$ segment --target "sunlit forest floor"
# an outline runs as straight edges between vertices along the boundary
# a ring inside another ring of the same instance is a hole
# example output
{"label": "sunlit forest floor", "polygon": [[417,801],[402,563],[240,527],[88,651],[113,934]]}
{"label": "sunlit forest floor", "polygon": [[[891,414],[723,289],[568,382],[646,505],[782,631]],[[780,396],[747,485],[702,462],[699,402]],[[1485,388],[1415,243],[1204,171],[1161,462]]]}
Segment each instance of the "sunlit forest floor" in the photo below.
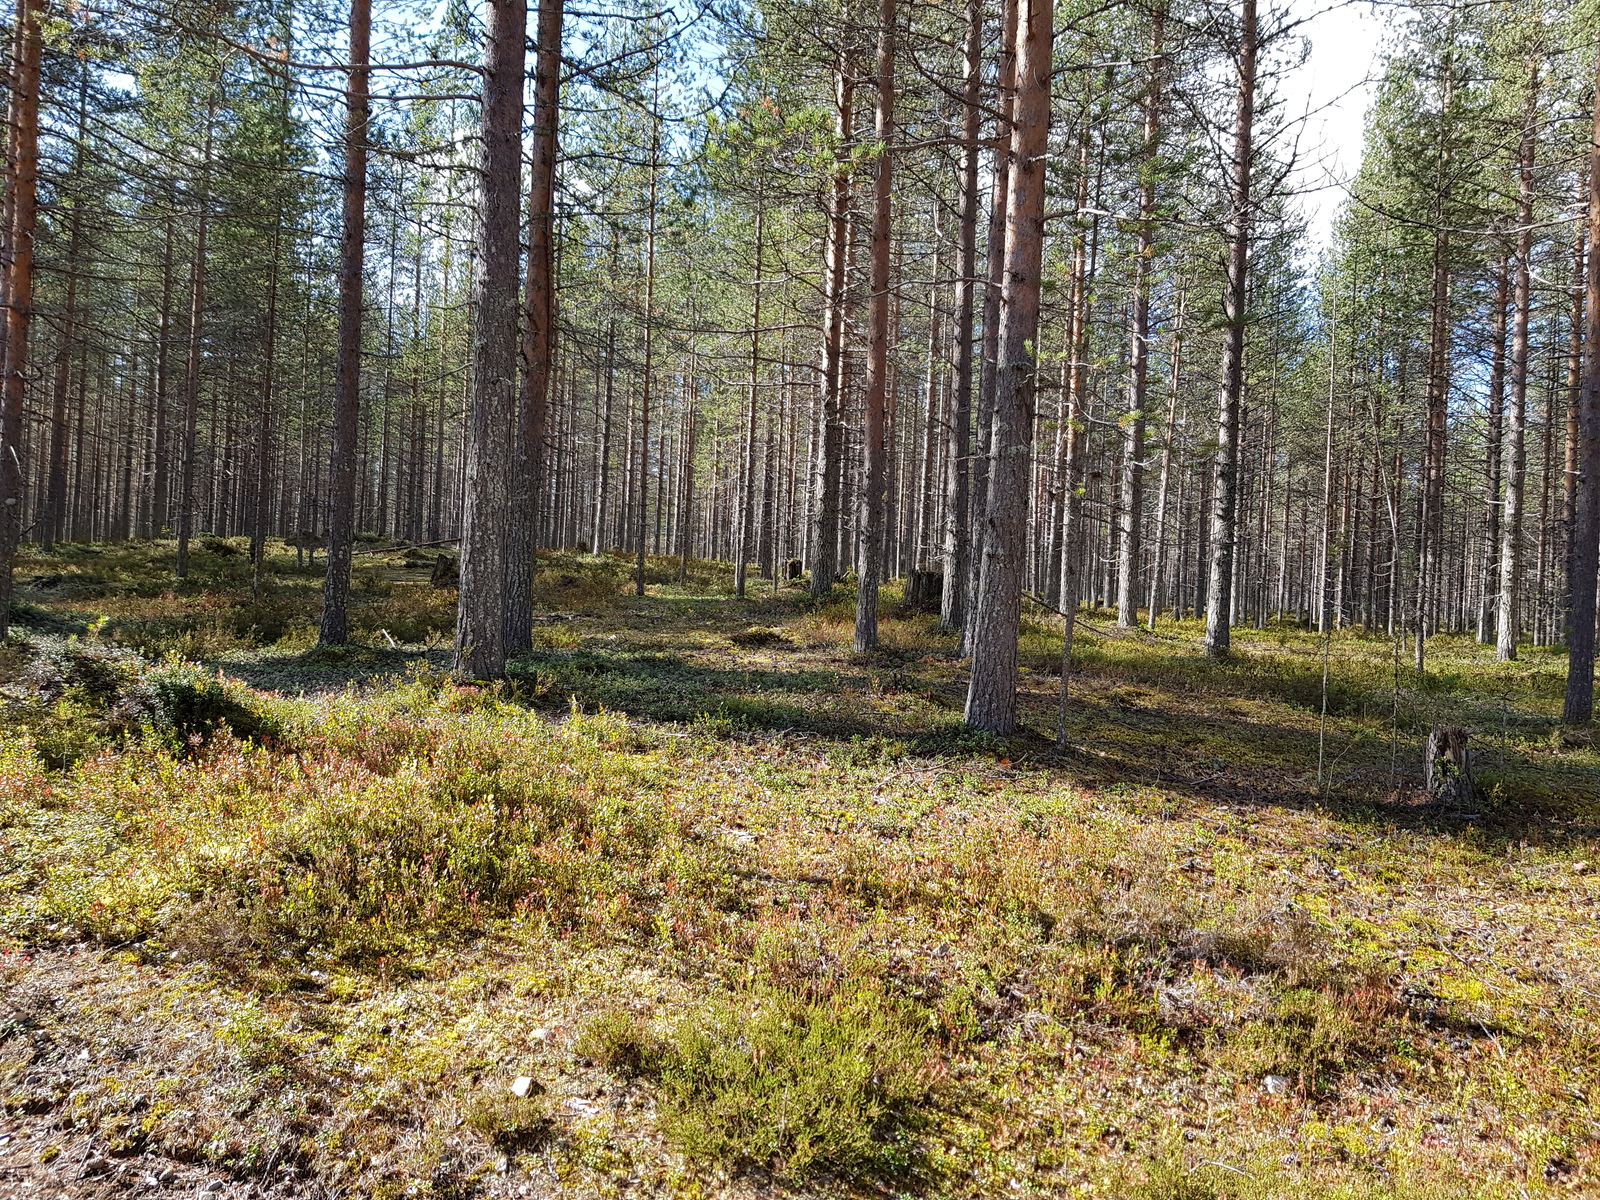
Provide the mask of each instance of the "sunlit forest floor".
{"label": "sunlit forest floor", "polygon": [[[736,602],[724,567],[651,559],[649,595],[635,600],[623,560],[558,554],[541,562],[534,649],[502,687],[454,687],[445,673],[456,594],[429,584],[433,552],[364,546],[353,590],[354,647],[313,650],[321,572],[274,543],[259,601],[239,542],[207,542],[187,582],[173,586],[170,544],[65,549],[22,562],[17,610],[26,635],[0,650],[0,1195],[112,1195],[133,1188],[225,1196],[1086,1195],[1171,1200],[1244,1197],[1508,1197],[1600,1193],[1599,760],[1589,739],[1558,727],[1565,659],[1540,648],[1505,666],[1467,639],[1435,638],[1423,679],[1384,637],[1240,628],[1228,662],[1204,660],[1193,622],[1122,635],[1092,612],[1075,659],[1065,753],[1054,748],[1060,636],[1047,614],[1024,624],[1024,735],[1007,743],[963,732],[964,669],[935,619],[886,592],[882,651],[853,655],[849,597],[824,606],[765,582]],[[1439,811],[1418,790],[1422,737],[1433,720],[1472,727],[1481,797],[1471,811]]]}

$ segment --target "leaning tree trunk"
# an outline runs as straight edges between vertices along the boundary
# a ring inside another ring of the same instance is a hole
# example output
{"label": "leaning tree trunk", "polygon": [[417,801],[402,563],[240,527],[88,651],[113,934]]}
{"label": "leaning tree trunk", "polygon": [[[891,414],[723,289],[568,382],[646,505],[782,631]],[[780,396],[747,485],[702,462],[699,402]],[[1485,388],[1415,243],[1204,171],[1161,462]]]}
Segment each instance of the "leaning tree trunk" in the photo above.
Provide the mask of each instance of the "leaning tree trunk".
{"label": "leaning tree trunk", "polygon": [[[1592,719],[1596,608],[1596,575],[1600,554],[1600,105],[1595,107],[1589,169],[1590,185],[1585,310],[1585,356],[1579,405],[1580,440],[1578,501],[1574,517],[1571,596],[1571,632],[1568,645],[1569,659],[1563,718],[1567,724],[1586,724]],[[1600,57],[1595,71],[1600,86]]]}
{"label": "leaning tree trunk", "polygon": [[1210,542],[1210,567],[1206,598],[1205,652],[1217,658],[1230,650],[1230,622],[1237,522],[1237,491],[1239,460],[1240,406],[1243,385],[1250,228],[1252,145],[1258,35],[1256,0],[1243,0],[1241,13],[1236,120],[1231,207],[1227,237],[1228,249],[1217,445],[1215,455]]}
{"label": "leaning tree trunk", "polygon": [[33,290],[32,277],[38,159],[38,111],[42,41],[40,22],[43,0],[17,0],[17,53],[12,72],[9,111],[10,155],[7,206],[9,220],[3,234],[5,300],[5,361],[0,383],[0,639],[8,632],[14,561],[22,530],[24,477],[22,434]]}
{"label": "leaning tree trunk", "polygon": [[994,408],[994,455],[985,510],[981,572],[973,625],[971,674],[965,712],[966,723],[977,730],[1006,735],[1016,730],[1016,664],[1022,578],[1025,564],[1031,441],[1033,434],[1044,217],[1045,169],[1050,113],[1052,6],[1048,0],[1023,0],[1019,3],[1017,81],[1009,171],[1003,298]]}
{"label": "leaning tree trunk", "polygon": [[886,507],[886,406],[889,367],[892,157],[890,146],[893,134],[894,108],[895,0],[881,0],[877,53],[878,94],[875,132],[878,143],[871,236],[867,363],[865,398],[863,483],[860,501],[861,570],[858,578],[854,646],[858,654],[878,646],[878,593],[882,564]]}
{"label": "leaning tree trunk", "polygon": [[526,0],[489,0],[483,100],[482,180],[476,264],[472,386],[465,468],[465,492],[455,665],[457,675],[466,679],[499,679],[505,674],[506,584],[517,339],[517,285],[521,141]]}
{"label": "leaning tree trunk", "polygon": [[506,586],[506,647],[513,655],[531,648],[533,584],[538,537],[539,499],[544,482],[543,455],[554,344],[555,296],[553,241],[554,224],[553,201],[556,168],[562,33],[565,0],[542,0],[539,8],[535,70],[532,168],[530,173],[528,262],[524,306],[525,321],[521,343],[522,376],[517,408]]}

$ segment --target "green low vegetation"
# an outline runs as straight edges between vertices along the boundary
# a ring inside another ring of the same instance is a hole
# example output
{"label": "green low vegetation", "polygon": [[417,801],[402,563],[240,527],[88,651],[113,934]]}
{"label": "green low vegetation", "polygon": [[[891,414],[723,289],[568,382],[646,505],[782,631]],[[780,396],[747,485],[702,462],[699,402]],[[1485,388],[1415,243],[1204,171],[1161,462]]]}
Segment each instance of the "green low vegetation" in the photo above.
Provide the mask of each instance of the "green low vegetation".
{"label": "green low vegetation", "polygon": [[[1504,1198],[1586,1192],[1600,1169],[1600,1011],[1597,754],[1558,723],[1563,660],[1540,649],[1504,665],[1467,640],[1438,639],[1419,682],[1385,639],[1347,630],[1332,640],[1324,729],[1321,641],[1289,625],[1235,632],[1239,652],[1222,664],[1200,656],[1191,625],[1118,635],[1094,615],[1073,669],[1066,751],[1053,747],[1060,636],[1042,616],[1023,631],[1025,736],[1005,743],[960,729],[961,665],[931,616],[888,607],[881,653],[853,655],[849,608],[762,586],[741,602],[713,563],[681,590],[666,559],[645,599],[627,596],[625,564],[572,554],[543,562],[537,645],[502,686],[457,687],[445,673],[452,595],[401,549],[367,556],[351,614],[360,642],[335,654],[310,649],[318,577],[277,544],[259,600],[241,555],[202,550],[184,592],[164,579],[170,545],[112,550],[69,547],[24,565],[20,633],[0,651],[0,1101],[11,1116],[94,1136],[116,1156],[148,1150],[217,1167],[275,1194],[319,1188],[350,1195],[809,1195]],[[1474,727],[1483,800],[1473,812],[1436,811],[1417,791],[1421,733],[1446,716]]]}

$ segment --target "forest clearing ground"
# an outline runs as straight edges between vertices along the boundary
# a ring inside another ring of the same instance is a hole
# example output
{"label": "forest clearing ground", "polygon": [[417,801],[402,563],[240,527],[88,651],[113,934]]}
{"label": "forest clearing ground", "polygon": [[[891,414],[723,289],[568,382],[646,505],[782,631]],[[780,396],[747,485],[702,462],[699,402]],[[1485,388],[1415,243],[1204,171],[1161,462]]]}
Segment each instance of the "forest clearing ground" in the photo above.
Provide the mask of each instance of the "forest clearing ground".
{"label": "forest clearing ground", "polygon": [[[54,658],[0,660],[8,722],[0,747],[0,902],[8,948],[0,970],[0,1196],[226,1188],[217,1194],[530,1196],[963,1195],[1503,1197],[1593,1193],[1600,1184],[1600,1131],[1590,1098],[1600,1076],[1600,804],[1594,747],[1556,727],[1564,660],[1536,648],[1503,667],[1470,640],[1437,638],[1421,684],[1387,641],[1342,631],[1329,647],[1328,787],[1316,785],[1323,643],[1292,626],[1236,631],[1237,654],[1220,665],[1200,656],[1194,624],[1158,622],[1158,635],[1087,635],[1075,663],[1066,754],[1052,747],[1059,637],[1043,617],[1023,629],[1025,735],[1007,743],[965,733],[959,721],[965,674],[929,615],[887,608],[880,653],[851,653],[849,606],[763,590],[733,601],[722,568],[698,563],[680,591],[673,560],[651,559],[651,595],[631,599],[622,561],[570,554],[545,560],[534,648],[503,688],[456,688],[441,675],[455,601],[395,551],[362,568],[351,613],[360,646],[311,652],[317,577],[275,546],[269,589],[255,602],[237,546],[201,552],[183,590],[161,575],[168,547],[94,553],[73,546],[23,567],[23,613],[37,627],[84,633]],[[108,716],[144,676],[93,649],[112,637],[156,660],[170,650],[238,679],[193,694],[259,723],[256,745],[227,735],[128,739]],[[1415,794],[1420,735],[1437,718],[1474,726],[1484,798],[1474,813],[1433,812]]]}

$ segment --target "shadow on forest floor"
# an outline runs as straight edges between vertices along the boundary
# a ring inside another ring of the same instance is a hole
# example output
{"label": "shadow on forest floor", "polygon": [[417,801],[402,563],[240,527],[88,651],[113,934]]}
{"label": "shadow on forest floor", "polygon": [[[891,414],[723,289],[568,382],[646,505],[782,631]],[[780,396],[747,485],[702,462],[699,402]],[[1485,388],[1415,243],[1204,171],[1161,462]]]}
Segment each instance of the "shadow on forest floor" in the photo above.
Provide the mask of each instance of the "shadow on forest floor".
{"label": "shadow on forest floor", "polygon": [[[534,650],[512,661],[509,679],[523,700],[550,713],[606,709],[640,721],[694,723],[728,738],[803,735],[852,741],[886,741],[898,756],[964,754],[986,745],[1016,761],[1129,792],[1147,789],[1236,804],[1315,807],[1352,822],[1456,833],[1468,830],[1490,843],[1561,842],[1600,835],[1600,772],[1586,740],[1563,740],[1553,716],[1474,686],[1473,664],[1442,659],[1435,674],[1405,692],[1385,690],[1383,672],[1363,667],[1358,655],[1380,658],[1386,646],[1351,648],[1333,676],[1326,729],[1321,728],[1320,658],[1289,646],[1244,642],[1232,660],[1213,663],[1180,636],[1087,643],[1073,665],[1065,752],[1057,750],[1059,636],[1029,621],[1024,627],[1019,699],[1022,733],[1005,744],[973,735],[960,722],[967,672],[931,616],[902,612],[883,620],[883,648],[861,656],[850,647],[850,613],[842,600],[819,604],[793,591],[741,599],[663,591],[640,598],[625,596],[602,608],[537,614]],[[420,670],[443,673],[451,666],[449,648],[353,646],[301,654],[258,651],[224,655],[212,663],[255,687],[294,694],[364,686]],[[1419,788],[1421,742],[1429,721],[1444,717],[1478,724],[1480,798],[1471,812],[1441,812],[1428,805]],[[1537,678],[1522,689],[1532,698],[1543,690]]]}

